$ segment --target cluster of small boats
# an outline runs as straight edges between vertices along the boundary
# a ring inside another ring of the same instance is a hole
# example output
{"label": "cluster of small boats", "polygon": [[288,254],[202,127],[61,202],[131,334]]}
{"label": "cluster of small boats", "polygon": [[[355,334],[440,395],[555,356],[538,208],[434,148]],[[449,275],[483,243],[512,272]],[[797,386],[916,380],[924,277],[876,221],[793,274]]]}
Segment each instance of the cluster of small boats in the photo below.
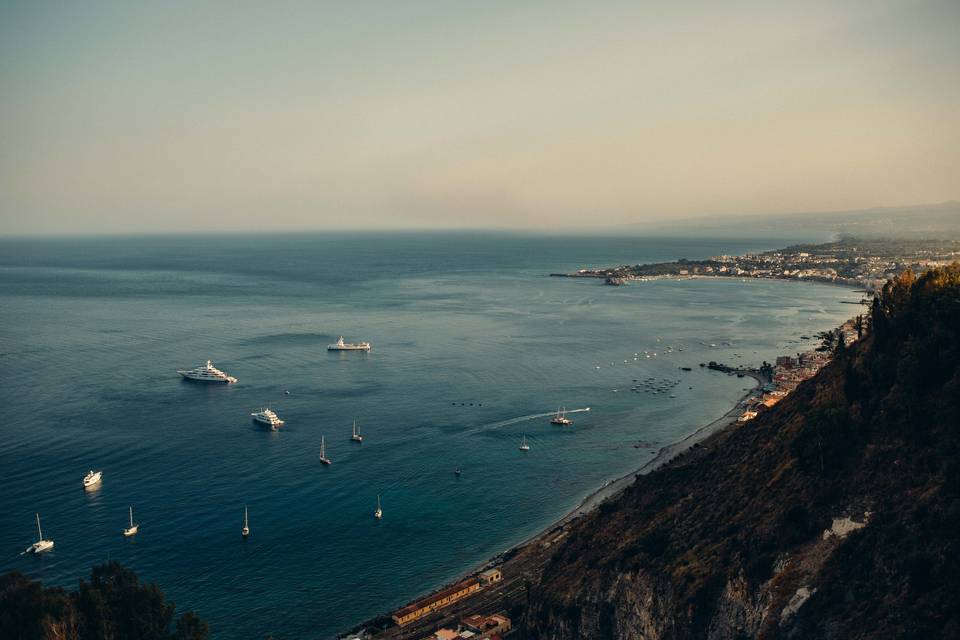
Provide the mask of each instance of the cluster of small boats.
{"label": "cluster of small boats", "polygon": [[675,395],[669,393],[680,383],[680,379],[666,379],[658,380],[652,376],[643,380],[633,379],[634,384],[630,390],[634,392],[640,392],[642,386],[642,391],[646,393],[651,393],[655,395],[662,394],[669,394],[669,398],[675,398]]}
{"label": "cluster of small boats", "polygon": [[[39,513],[35,513],[38,531],[38,539],[27,548],[23,553],[32,553],[36,554],[51,551],[54,547],[54,541],[51,539],[44,539],[41,527]],[[82,480],[83,489],[93,490],[98,488],[102,484],[103,474],[102,470],[89,470]],[[131,537],[137,534],[139,530],[139,524],[135,522],[133,517],[132,506],[128,507],[129,519],[129,523],[127,527],[123,528],[122,533],[124,537]]]}

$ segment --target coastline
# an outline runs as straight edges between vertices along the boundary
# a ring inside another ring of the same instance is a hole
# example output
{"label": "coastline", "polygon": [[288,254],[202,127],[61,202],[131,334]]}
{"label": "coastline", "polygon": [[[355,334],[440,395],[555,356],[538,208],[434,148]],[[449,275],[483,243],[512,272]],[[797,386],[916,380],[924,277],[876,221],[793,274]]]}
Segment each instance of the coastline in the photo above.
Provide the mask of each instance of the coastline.
{"label": "coastline", "polygon": [[725,428],[736,421],[743,403],[764,381],[756,374],[745,373],[745,377],[751,377],[756,384],[740,396],[729,410],[719,417],[687,434],[681,438],[660,448],[652,459],[648,460],[635,470],[608,481],[585,496],[577,505],[562,516],[536,533],[509,547],[492,558],[466,571],[458,576],[458,580],[495,565],[508,555],[560,529],[579,517],[588,514],[608,499],[616,497],[635,481],[638,476],[648,474],[663,466],[698,443]]}
{"label": "coastline", "polygon": [[[661,447],[653,458],[645,462],[637,469],[608,481],[588,494],[574,507],[562,516],[533,534],[482,562],[467,569],[446,582],[414,596],[410,602],[441,590],[489,568],[500,567],[504,574],[504,580],[498,592],[494,609],[498,608],[504,594],[517,593],[530,569],[530,556],[534,556],[534,566],[543,564],[536,559],[555,542],[564,536],[567,526],[577,519],[595,510],[604,502],[619,495],[639,477],[653,472],[708,438],[735,423],[740,414],[743,402],[765,382],[758,374],[745,372],[745,376],[753,379],[755,384],[737,398],[736,402],[724,414],[675,441]],[[433,626],[446,617],[454,618],[467,607],[472,611],[482,611],[490,605],[484,605],[484,591],[458,605],[450,607],[437,617],[429,616],[399,632],[400,637],[416,637],[419,625]],[[365,637],[368,630],[379,628],[377,622],[389,616],[389,612],[384,612],[360,623],[336,637],[341,638]],[[390,638],[398,634],[398,627],[391,627],[380,633],[372,633],[371,637]]]}

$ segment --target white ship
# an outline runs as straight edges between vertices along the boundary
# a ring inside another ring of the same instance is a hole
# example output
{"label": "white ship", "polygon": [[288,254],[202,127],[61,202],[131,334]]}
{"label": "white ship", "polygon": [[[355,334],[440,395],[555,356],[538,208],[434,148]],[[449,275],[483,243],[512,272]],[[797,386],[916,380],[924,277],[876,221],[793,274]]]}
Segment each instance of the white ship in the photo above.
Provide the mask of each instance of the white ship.
{"label": "white ship", "polygon": [[243,527],[241,531],[242,537],[245,538],[249,536],[250,531],[248,523],[248,511],[245,505],[244,514],[244,523]]}
{"label": "white ship", "polygon": [[50,551],[54,546],[54,540],[47,540],[43,539],[39,516],[37,512],[36,518],[38,529],[38,540],[26,549],[25,553],[40,553]]}
{"label": "white ship", "polygon": [[207,359],[206,364],[190,370],[179,370],[177,371],[184,379],[201,382],[218,383],[224,383],[228,384],[237,382],[237,379],[214,367],[211,361]]}
{"label": "white ship", "polygon": [[353,421],[353,432],[351,438],[352,441],[361,442],[363,441],[363,437],[360,433],[358,429],[356,421]]}
{"label": "white ship", "polygon": [[380,497],[378,494],[377,499],[377,505],[376,509],[374,513],[374,517],[378,520],[382,519],[383,514],[380,502]]}
{"label": "white ship", "polygon": [[102,471],[98,471],[90,470],[83,479],[83,485],[85,488],[89,488],[93,487],[101,482],[102,478]]}
{"label": "white ship", "polygon": [[343,336],[340,336],[337,342],[327,346],[327,350],[334,351],[348,351],[357,350],[368,351],[372,348],[369,342],[351,343],[345,343]]}
{"label": "white ship", "polygon": [[519,450],[524,451],[529,451],[530,447],[526,440],[525,435],[524,433],[521,443],[519,447]]}
{"label": "white ship", "polygon": [[268,408],[265,408],[258,412],[254,412],[250,414],[255,422],[268,426],[273,430],[276,430],[285,423],[279,418],[275,412]]}

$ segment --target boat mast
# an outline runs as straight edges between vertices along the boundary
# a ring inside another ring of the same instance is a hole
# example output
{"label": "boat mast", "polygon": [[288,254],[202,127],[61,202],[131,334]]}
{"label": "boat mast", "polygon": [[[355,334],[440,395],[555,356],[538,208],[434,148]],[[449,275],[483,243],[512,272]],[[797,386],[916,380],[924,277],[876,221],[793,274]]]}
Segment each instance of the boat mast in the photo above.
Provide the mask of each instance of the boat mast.
{"label": "boat mast", "polygon": [[40,525],[40,521],[38,512],[34,515],[36,515],[37,524],[38,528],[38,540],[43,540],[42,531]]}
{"label": "boat mast", "polygon": [[132,510],[132,506],[129,507],[129,512],[130,528],[134,527],[133,526]]}
{"label": "boat mast", "polygon": [[244,528],[248,528],[248,510],[246,505],[245,507],[244,526]]}

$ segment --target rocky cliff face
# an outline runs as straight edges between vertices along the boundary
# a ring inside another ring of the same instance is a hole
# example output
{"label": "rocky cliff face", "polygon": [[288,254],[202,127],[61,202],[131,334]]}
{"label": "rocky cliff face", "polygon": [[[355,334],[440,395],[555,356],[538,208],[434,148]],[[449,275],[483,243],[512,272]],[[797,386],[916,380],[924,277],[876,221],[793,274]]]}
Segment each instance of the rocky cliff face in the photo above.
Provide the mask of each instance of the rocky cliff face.
{"label": "rocky cliff face", "polygon": [[871,312],[872,331],[864,340],[839,352],[834,362],[765,415],[721,433],[656,473],[639,478],[624,494],[574,524],[531,591],[522,626],[530,637],[561,640],[601,638],[667,639],[960,637],[960,423],[960,265],[913,278],[909,273],[888,288]]}

